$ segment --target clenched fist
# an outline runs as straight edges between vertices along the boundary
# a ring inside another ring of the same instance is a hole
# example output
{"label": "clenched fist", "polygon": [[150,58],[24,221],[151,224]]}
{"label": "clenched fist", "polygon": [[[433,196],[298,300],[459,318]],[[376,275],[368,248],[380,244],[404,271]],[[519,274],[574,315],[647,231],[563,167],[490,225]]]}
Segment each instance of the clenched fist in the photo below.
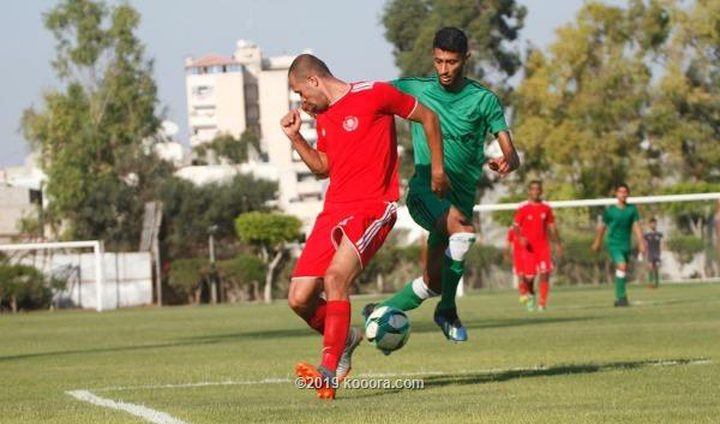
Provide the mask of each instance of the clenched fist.
{"label": "clenched fist", "polygon": [[295,138],[301,133],[299,133],[301,125],[301,118],[300,114],[298,110],[291,110],[282,118],[280,123],[283,130],[287,137],[291,139]]}

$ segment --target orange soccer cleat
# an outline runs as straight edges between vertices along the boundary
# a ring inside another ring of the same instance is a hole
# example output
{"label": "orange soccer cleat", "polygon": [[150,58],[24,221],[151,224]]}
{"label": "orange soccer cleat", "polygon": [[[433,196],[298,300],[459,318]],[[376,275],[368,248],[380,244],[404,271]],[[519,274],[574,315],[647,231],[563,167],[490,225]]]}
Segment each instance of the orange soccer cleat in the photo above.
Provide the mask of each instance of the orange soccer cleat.
{"label": "orange soccer cleat", "polygon": [[301,362],[295,366],[295,371],[298,378],[302,378],[305,382],[305,387],[314,388],[317,392],[317,397],[320,399],[327,399],[331,400],[335,399],[337,384],[336,378],[334,373],[321,367],[319,369],[309,363]]}

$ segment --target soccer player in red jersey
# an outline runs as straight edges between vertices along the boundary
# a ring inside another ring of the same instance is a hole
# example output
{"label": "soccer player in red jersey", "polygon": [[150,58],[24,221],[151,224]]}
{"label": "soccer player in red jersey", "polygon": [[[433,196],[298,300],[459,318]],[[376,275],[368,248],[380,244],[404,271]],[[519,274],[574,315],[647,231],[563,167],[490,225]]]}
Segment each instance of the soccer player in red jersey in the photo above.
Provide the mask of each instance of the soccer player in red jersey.
{"label": "soccer player in red jersey", "polygon": [[533,288],[535,276],[539,272],[539,298],[537,304],[538,310],[545,310],[549,289],[549,277],[553,267],[548,239],[548,234],[551,235],[558,255],[562,255],[562,246],[552,210],[550,206],[541,199],[543,193],[542,182],[534,179],[529,185],[528,189],[529,199],[520,205],[515,214],[514,223],[517,241],[520,245],[521,254],[521,273],[523,277],[520,283],[519,290],[521,294],[521,301],[526,304],[529,311],[535,308],[534,288]]}
{"label": "soccer player in red jersey", "polygon": [[316,117],[318,140],[314,148],[300,134],[301,119],[299,110],[290,111],[281,121],[282,128],[301,158],[316,176],[330,179],[323,210],[319,215],[292,274],[288,298],[290,307],[314,329],[323,335],[322,361],[320,367],[301,362],[296,367],[296,375],[316,387],[319,398],[334,399],[337,384],[350,372],[350,356],[363,337],[360,330],[350,328],[349,286],[381,246],[396,221],[396,202],[399,196],[397,148],[394,115],[421,123],[425,131],[432,156],[432,191],[442,197],[449,186],[443,163],[442,137],[437,116],[411,96],[402,93],[387,83],[373,82],[346,83],[334,77],[324,62],[312,55],[304,54],[297,57],[291,65],[288,76],[291,89],[302,98],[302,109]]}

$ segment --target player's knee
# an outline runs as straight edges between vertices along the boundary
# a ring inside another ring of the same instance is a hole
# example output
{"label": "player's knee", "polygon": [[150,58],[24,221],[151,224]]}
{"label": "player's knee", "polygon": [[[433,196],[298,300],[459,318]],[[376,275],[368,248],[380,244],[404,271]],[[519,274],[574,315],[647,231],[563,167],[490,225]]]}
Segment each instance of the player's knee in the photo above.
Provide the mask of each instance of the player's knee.
{"label": "player's knee", "polygon": [[297,291],[290,291],[288,294],[288,304],[290,308],[298,314],[301,315],[308,309],[310,303],[308,298]]}
{"label": "player's knee", "polygon": [[469,251],[472,245],[475,241],[475,234],[471,232],[458,232],[450,235],[446,255],[452,259],[453,261],[462,262]]}
{"label": "player's knee", "polygon": [[333,269],[329,269],[324,276],[324,289],[329,301],[330,300],[335,300],[346,299],[348,296],[346,284],[346,277],[340,272]]}

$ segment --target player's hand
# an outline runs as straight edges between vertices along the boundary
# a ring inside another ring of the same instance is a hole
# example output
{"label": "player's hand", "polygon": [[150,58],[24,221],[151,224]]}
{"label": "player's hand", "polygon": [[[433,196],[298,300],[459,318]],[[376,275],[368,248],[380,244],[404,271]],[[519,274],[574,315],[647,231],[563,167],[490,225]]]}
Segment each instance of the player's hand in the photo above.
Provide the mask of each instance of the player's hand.
{"label": "player's hand", "polygon": [[440,172],[433,171],[431,178],[431,191],[439,197],[443,198],[447,192],[451,189],[451,186],[448,178],[444,171],[438,171]]}
{"label": "player's hand", "polygon": [[600,247],[600,245],[599,243],[595,241],[591,246],[591,249],[596,252],[599,251]]}
{"label": "player's hand", "polygon": [[280,123],[283,130],[287,137],[291,139],[296,138],[300,134],[301,120],[300,114],[298,110],[291,110],[282,118]]}
{"label": "player's hand", "polygon": [[643,255],[645,254],[647,250],[646,245],[644,242],[641,242],[638,247],[639,249],[639,253]]}
{"label": "player's hand", "polygon": [[488,167],[492,170],[497,173],[501,176],[507,176],[510,172],[510,166],[507,160],[503,157],[496,158],[492,158],[488,160]]}

